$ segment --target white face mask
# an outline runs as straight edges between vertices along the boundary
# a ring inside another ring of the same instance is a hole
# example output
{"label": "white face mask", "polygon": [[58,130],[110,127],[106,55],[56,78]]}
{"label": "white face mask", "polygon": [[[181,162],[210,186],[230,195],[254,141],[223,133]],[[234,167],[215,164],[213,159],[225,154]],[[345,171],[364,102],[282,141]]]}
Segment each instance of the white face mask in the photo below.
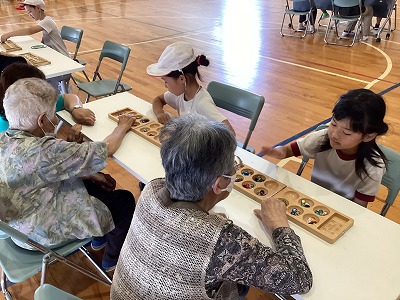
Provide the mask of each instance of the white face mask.
{"label": "white face mask", "polygon": [[221,189],[221,191],[227,191],[229,194],[232,190],[236,179],[236,174],[231,176],[227,175],[222,175],[223,177],[228,178],[230,179],[230,183],[229,184],[225,189]]}
{"label": "white face mask", "polygon": [[41,128],[45,136],[54,137],[55,139],[57,135],[57,131],[58,132],[60,128],[62,123],[60,121],[57,126],[46,116],[48,115],[45,115],[48,120],[54,127],[54,131],[52,132],[46,132]]}

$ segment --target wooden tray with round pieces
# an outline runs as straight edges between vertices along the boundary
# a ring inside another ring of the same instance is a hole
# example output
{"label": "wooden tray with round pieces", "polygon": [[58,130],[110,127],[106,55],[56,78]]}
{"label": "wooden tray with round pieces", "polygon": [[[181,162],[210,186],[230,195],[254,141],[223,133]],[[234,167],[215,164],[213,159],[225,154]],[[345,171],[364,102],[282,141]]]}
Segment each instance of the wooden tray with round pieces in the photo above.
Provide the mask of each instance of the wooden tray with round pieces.
{"label": "wooden tray with round pieces", "polygon": [[134,133],[134,129],[141,126],[146,125],[147,125],[152,122],[149,118],[142,114],[130,108],[124,108],[113,112],[112,112],[108,114],[109,118],[118,123],[119,119],[119,116],[126,114],[130,114],[134,116],[136,119],[133,125],[132,125],[131,129]]}
{"label": "wooden tray with round pieces", "polygon": [[10,40],[8,40],[3,43],[0,44],[4,49],[7,52],[17,51],[22,50],[22,48],[14,42]]}
{"label": "wooden tray with round pieces", "polygon": [[51,64],[51,62],[50,61],[35,54],[29,52],[20,54],[19,55],[23,57],[32,65],[37,67],[40,66]]}
{"label": "wooden tray with round pieces", "polygon": [[131,128],[131,131],[154,144],[158,146],[161,145],[158,139],[158,135],[163,125],[155,121],[150,120],[149,118],[142,114],[130,108],[124,108],[117,111],[108,114],[109,118],[118,123],[119,116],[126,114],[130,114],[136,117],[136,121]]}
{"label": "wooden tray with round pieces", "polygon": [[329,243],[333,244],[350,228],[355,224],[353,219],[333,209],[328,206],[317,201],[293,189],[286,187],[275,195],[274,198],[282,199],[285,203],[287,207],[286,213],[290,221],[291,221],[310,232]]}
{"label": "wooden tray with round pieces", "polygon": [[248,166],[243,164],[236,172],[236,178],[234,186],[235,189],[256,201],[261,203],[262,200],[266,198],[274,195],[281,190],[286,187],[286,185]]}

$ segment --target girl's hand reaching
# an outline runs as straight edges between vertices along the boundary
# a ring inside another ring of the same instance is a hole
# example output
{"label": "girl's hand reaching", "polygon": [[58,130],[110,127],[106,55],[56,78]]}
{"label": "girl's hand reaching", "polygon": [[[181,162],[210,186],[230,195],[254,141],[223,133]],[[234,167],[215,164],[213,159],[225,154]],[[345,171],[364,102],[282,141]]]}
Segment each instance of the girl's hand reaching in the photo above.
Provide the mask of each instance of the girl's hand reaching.
{"label": "girl's hand reaching", "polygon": [[294,155],[290,147],[290,145],[284,145],[286,146],[281,146],[273,148],[273,147],[268,146],[264,146],[261,148],[261,152],[257,155],[260,156],[265,156],[265,155],[273,157],[279,159],[283,159]]}

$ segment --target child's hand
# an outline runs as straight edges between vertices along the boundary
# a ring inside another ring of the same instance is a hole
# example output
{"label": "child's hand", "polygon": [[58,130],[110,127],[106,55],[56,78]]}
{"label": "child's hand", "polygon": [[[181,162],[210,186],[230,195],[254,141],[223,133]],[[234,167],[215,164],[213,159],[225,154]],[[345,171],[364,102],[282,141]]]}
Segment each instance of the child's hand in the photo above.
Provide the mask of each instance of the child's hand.
{"label": "child's hand", "polygon": [[163,124],[167,122],[169,119],[170,121],[170,117],[167,113],[163,112],[156,115],[156,116],[158,120],[158,122],[162,123]]}
{"label": "child's hand", "polygon": [[7,35],[3,34],[5,35],[1,35],[1,43],[3,43],[8,39]]}
{"label": "child's hand", "polygon": [[281,146],[273,148],[273,147],[268,146],[264,146],[261,148],[261,152],[258,154],[256,155],[260,156],[264,156],[265,155],[273,157],[279,159],[283,159],[288,157],[293,156],[293,154],[289,145],[284,145],[286,146]]}

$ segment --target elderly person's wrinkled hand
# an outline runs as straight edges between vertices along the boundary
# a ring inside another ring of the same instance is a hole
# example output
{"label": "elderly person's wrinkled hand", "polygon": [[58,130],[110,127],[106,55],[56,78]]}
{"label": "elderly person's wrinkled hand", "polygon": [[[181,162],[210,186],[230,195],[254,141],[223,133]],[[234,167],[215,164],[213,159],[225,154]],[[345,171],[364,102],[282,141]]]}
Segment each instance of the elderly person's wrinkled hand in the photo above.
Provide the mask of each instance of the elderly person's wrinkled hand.
{"label": "elderly person's wrinkled hand", "polygon": [[90,180],[100,185],[102,189],[106,190],[107,191],[111,191],[115,190],[116,186],[116,181],[113,177],[108,174],[105,174],[101,172],[98,173],[90,175]]}
{"label": "elderly person's wrinkled hand", "polygon": [[278,199],[274,198],[269,198],[262,201],[261,205],[261,209],[255,209],[254,212],[257,217],[263,222],[267,229],[270,234],[276,229],[280,227],[289,227],[288,220],[286,214],[286,207],[285,203]]}
{"label": "elderly person's wrinkled hand", "polygon": [[71,114],[75,121],[80,124],[89,126],[93,126],[95,124],[96,118],[94,112],[93,113],[90,109],[80,108],[78,109],[74,109]]}
{"label": "elderly person's wrinkled hand", "polygon": [[123,127],[124,127],[126,131],[129,131],[131,127],[134,123],[136,119],[134,116],[128,113],[129,114],[124,114],[120,116],[119,115],[118,126]]}
{"label": "elderly person's wrinkled hand", "polygon": [[83,141],[83,134],[81,133],[82,127],[83,126],[79,124],[75,124],[70,128],[68,132],[67,141],[70,142],[82,143]]}

